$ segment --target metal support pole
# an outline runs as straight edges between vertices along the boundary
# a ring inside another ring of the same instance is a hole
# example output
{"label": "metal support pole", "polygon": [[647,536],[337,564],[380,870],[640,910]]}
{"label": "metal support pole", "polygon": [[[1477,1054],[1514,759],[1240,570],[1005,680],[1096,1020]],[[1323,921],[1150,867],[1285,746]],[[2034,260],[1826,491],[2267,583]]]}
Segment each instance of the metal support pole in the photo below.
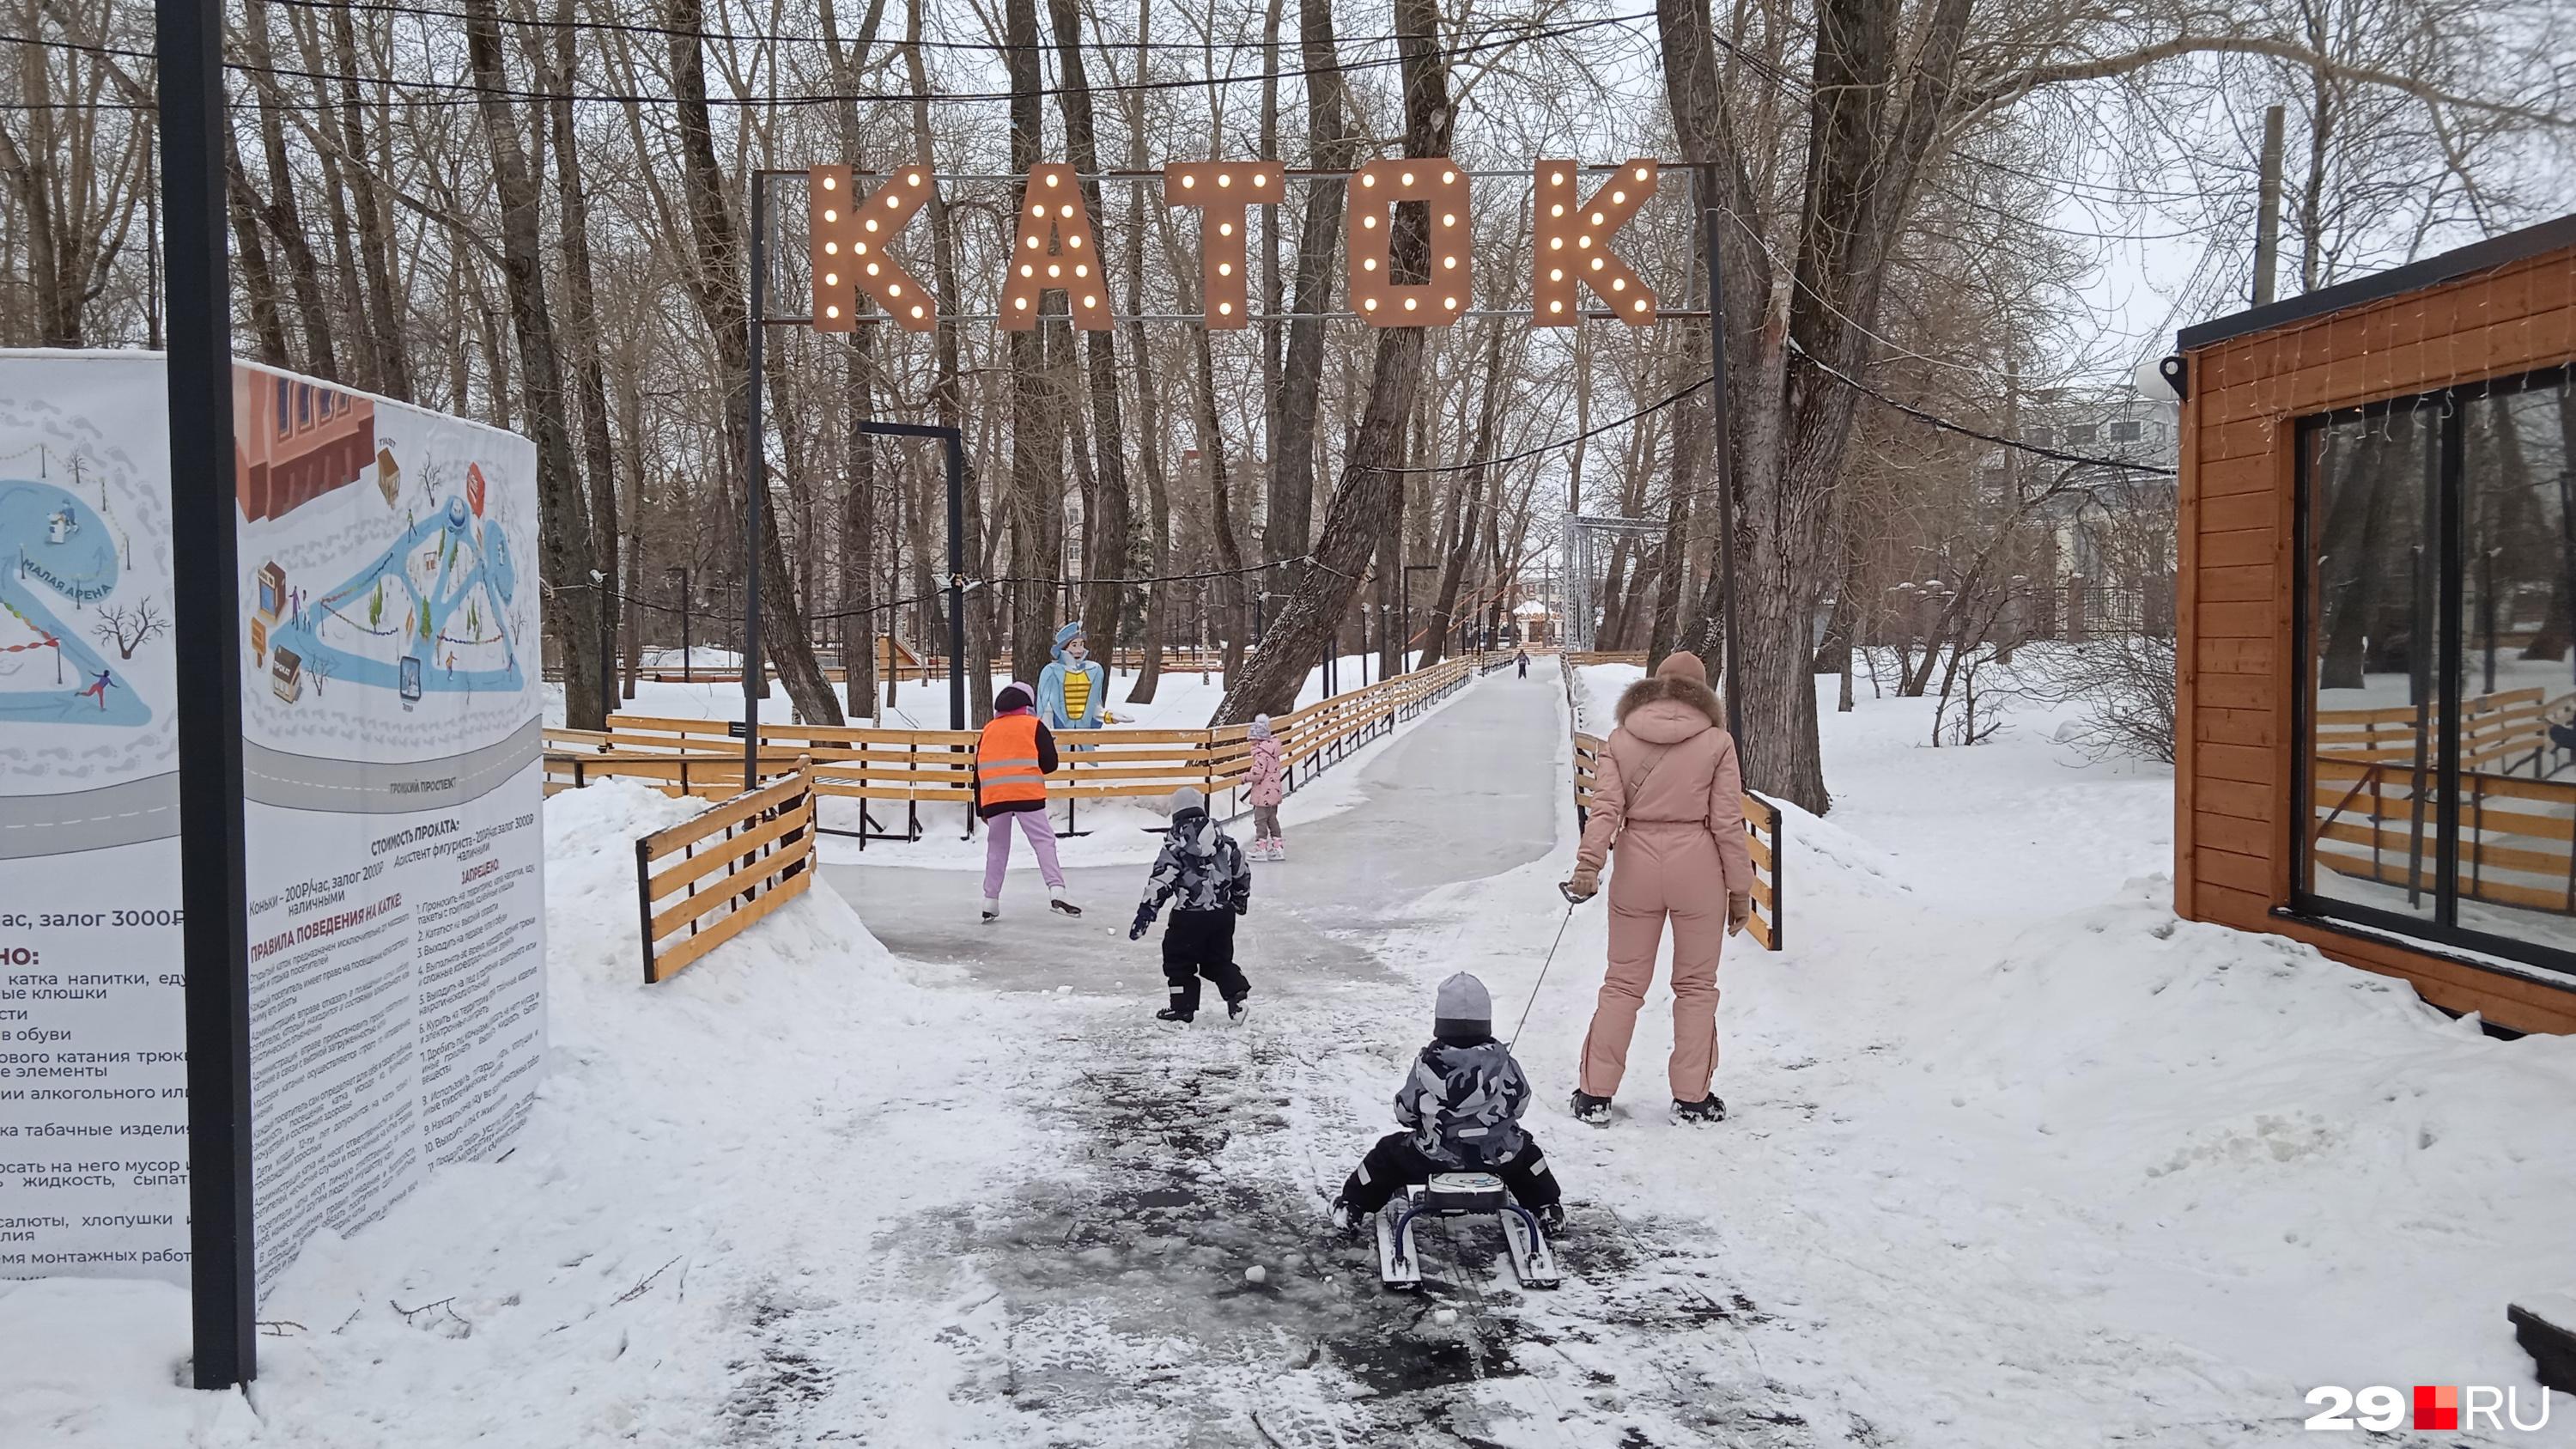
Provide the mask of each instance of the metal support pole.
{"label": "metal support pole", "polygon": [[2276,105],[2267,108],[2261,161],[2258,222],[2251,304],[2259,307],[2273,302],[2276,296],[2280,209],[2283,170],[2284,106]]}
{"label": "metal support pole", "polygon": [[965,588],[963,522],[964,510],[962,436],[959,429],[944,428],[947,479],[949,576],[948,599],[950,659],[950,729],[957,732],[967,728],[966,651],[963,608]]}
{"label": "metal support pole", "polygon": [[164,261],[169,303],[167,371],[172,526],[188,546],[173,550],[175,672],[184,978],[194,1384],[222,1390],[256,1378],[256,1296],[241,706],[242,678],[232,396],[222,60],[223,7],[219,0],[158,0],[156,7]]}
{"label": "metal support pole", "polygon": [[747,792],[758,787],[759,705],[766,679],[760,656],[759,590],[762,516],[764,447],[761,396],[764,356],[766,176],[756,173],[750,180],[749,289],[749,363],[746,401],[747,439],[744,558],[746,571],[742,671],[745,705],[743,789]]}
{"label": "metal support pole", "polygon": [[1740,645],[1737,604],[1735,483],[1731,455],[1730,405],[1719,237],[1725,214],[1712,206],[1703,212],[1708,261],[1709,304],[1712,356],[1713,455],[1720,508],[1718,551],[1722,562],[1725,706],[1729,731],[1740,738]]}

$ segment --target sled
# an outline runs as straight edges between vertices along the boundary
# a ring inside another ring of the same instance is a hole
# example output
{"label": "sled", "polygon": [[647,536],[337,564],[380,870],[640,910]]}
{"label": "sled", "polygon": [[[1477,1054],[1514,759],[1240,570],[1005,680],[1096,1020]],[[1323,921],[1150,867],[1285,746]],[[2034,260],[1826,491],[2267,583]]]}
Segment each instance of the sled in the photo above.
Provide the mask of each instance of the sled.
{"label": "sled", "polygon": [[1489,1217],[1498,1220],[1516,1279],[1525,1288],[1556,1288],[1561,1278],[1553,1253],[1534,1214],[1514,1200],[1498,1175],[1478,1172],[1434,1173],[1425,1184],[1410,1187],[1375,1214],[1375,1232],[1383,1286],[1392,1291],[1418,1290],[1422,1277],[1414,1224],[1422,1217]]}

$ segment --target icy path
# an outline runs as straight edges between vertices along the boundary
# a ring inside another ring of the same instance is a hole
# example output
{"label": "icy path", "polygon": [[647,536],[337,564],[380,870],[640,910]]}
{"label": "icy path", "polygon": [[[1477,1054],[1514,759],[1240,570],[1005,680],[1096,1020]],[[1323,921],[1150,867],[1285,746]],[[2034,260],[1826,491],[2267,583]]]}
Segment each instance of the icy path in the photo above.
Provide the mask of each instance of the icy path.
{"label": "icy path", "polygon": [[[1564,719],[1556,679],[1487,679],[1365,765],[1362,806],[1293,833],[1291,862],[1262,865],[1240,952],[1257,990],[1251,1026],[1173,1029],[1149,1020],[1161,988],[1152,943],[1123,939],[1141,870],[1073,871],[1073,894],[1090,908],[1079,926],[1045,915],[1031,877],[1014,876],[1010,915],[995,929],[974,924],[975,886],[953,873],[836,867],[826,875],[899,954],[960,963],[985,986],[1070,994],[1064,1031],[1006,1092],[1051,1150],[1009,1196],[899,1233],[866,1297],[937,1305],[908,1330],[956,1361],[940,1375],[1012,1413],[990,1442],[1062,1445],[1808,1443],[1770,1404],[1737,1323],[1759,1312],[1700,1251],[1705,1225],[1593,1213],[1565,1252],[1572,1279],[1558,1294],[1523,1295],[1482,1233],[1435,1234],[1434,1285],[1422,1298],[1384,1294],[1368,1251],[1329,1238],[1321,1209],[1360,1149],[1388,1127],[1384,1100],[1428,1023],[1418,972],[1380,959],[1387,939],[1422,923],[1414,908],[1424,894],[1535,865],[1560,848]],[[800,1366],[850,1357],[818,1392],[782,1377],[767,1426],[774,1443],[803,1443],[864,1417],[883,1392],[883,1368],[861,1361],[885,1331],[852,1341],[831,1321],[779,1323],[775,1358]],[[1562,1140],[1573,1124],[1542,1109],[1532,1122],[1546,1140]]]}

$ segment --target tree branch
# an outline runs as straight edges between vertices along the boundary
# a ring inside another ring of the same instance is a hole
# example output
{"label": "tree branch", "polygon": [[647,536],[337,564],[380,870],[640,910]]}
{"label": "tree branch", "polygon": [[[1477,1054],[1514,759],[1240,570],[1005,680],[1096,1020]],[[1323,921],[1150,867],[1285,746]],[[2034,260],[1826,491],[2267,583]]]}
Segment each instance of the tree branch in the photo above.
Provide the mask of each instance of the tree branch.
{"label": "tree branch", "polygon": [[2230,54],[2263,56],[2288,61],[2335,78],[2389,88],[2432,104],[2446,105],[2543,126],[2576,129],[2576,117],[2448,92],[2416,78],[2374,67],[2349,64],[2306,46],[2283,40],[2256,36],[2220,36],[2183,34],[2130,52],[2020,71],[1964,95],[1964,112],[1983,113],[2009,103],[2043,86],[2102,79],[2131,74],[2162,62],[2194,54]]}

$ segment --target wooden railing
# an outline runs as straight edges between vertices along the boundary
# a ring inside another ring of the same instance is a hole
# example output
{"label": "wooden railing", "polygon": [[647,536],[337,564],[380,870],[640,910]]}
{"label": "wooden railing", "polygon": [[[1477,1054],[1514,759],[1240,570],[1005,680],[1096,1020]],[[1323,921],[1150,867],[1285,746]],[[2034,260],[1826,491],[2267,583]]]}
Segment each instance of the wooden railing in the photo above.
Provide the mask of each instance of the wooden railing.
{"label": "wooden railing", "polygon": [[1602,664],[1618,663],[1633,664],[1643,668],[1647,662],[1646,651],[1568,651],[1559,656],[1567,668],[1574,668]]}
{"label": "wooden railing", "polygon": [[[859,830],[827,832],[868,840],[917,839],[923,805],[967,806],[972,800],[972,754],[977,732],[762,723],[755,782],[807,765],[815,797],[859,800]],[[640,779],[672,795],[730,798],[744,790],[743,747],[737,721],[618,714],[606,732],[546,731],[546,790],[574,789],[606,776]],[[1111,728],[1060,734],[1060,769],[1046,781],[1049,798],[1070,802],[1162,796],[1186,784],[1215,799],[1244,785],[1251,767],[1247,726],[1182,729]],[[1471,679],[1477,660],[1468,655],[1329,698],[1273,720],[1290,790]],[[878,823],[871,802],[905,807],[900,830]]]}
{"label": "wooden railing", "polygon": [[778,781],[725,801],[692,820],[635,841],[645,981],[650,985],[666,979],[805,890],[811,884],[815,786],[810,768],[799,766]]}
{"label": "wooden railing", "polygon": [[[2505,775],[2527,770],[2535,778],[2546,778],[2554,749],[2548,733],[2550,725],[2568,723],[2576,714],[2576,693],[2548,702],[2541,687],[2531,687],[2463,699],[2460,718],[2460,766],[2467,771],[2493,769]],[[2316,711],[2315,742],[2317,752],[2348,762],[2385,764],[2416,763],[2419,733],[2428,736],[2438,729],[2437,710],[2431,706],[2399,705],[2368,709]],[[2432,746],[2428,737],[2423,764],[2430,766]]]}
{"label": "wooden railing", "polygon": [[[1781,908],[1782,813],[1766,799],[1747,791],[1742,795],[1745,827],[1756,876],[1752,892],[1753,913],[1746,930],[1769,951],[1782,950]],[[1588,821],[1596,772],[1596,758],[1606,744],[1603,740],[1578,731],[1573,736],[1575,752],[1574,783],[1578,824]]]}
{"label": "wooden railing", "polygon": [[[1748,790],[1742,795],[1749,850],[1756,868],[1753,917],[1746,928],[1768,951],[1780,951],[1784,937],[1782,868],[1785,854],[1783,842],[1784,817],[1774,804]],[[1606,742],[1576,728],[1572,732],[1574,751],[1573,785],[1578,827],[1588,821],[1597,773],[1597,757]],[[1586,695],[1577,682],[1576,669],[1592,663],[1644,663],[1644,653],[1565,652],[1559,656],[1571,723],[1581,719]]]}

